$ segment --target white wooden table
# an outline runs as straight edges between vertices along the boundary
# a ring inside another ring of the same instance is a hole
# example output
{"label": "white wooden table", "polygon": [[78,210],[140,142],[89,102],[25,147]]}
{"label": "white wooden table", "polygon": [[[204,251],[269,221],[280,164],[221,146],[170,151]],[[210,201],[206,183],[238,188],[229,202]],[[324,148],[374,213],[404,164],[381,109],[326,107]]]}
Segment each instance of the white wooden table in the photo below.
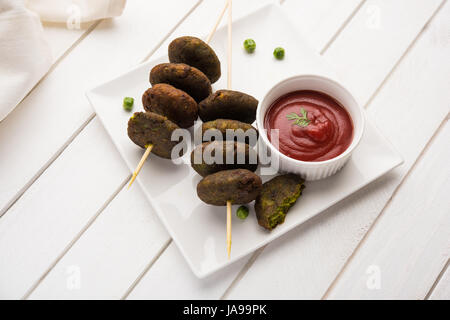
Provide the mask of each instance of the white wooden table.
{"label": "white wooden table", "polygon": [[[128,193],[125,187],[130,173],[84,96],[86,90],[124,71],[150,57],[164,54],[169,40],[181,34],[203,35],[212,27],[224,0],[130,0],[122,17],[90,24],[79,30],[68,30],[63,26],[45,25],[45,31],[54,53],[55,65],[8,118],[0,123],[0,298],[20,299],[79,298],[133,299],[164,298],[206,299],[269,298],[303,299],[368,298],[450,299],[450,126],[448,122],[450,106],[450,2],[443,0],[286,0],[280,4],[287,7],[313,48],[325,57],[375,120],[376,124],[406,159],[402,166],[295,230],[211,277],[200,281],[193,275],[138,187]],[[266,4],[269,0],[235,0],[234,17],[241,16]]]}

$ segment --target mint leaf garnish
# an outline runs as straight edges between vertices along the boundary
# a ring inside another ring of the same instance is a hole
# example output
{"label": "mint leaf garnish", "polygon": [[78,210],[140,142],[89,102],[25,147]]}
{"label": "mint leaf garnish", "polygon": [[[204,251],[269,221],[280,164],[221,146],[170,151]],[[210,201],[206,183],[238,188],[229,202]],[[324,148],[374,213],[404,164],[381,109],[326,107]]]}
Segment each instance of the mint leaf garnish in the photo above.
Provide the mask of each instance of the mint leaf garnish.
{"label": "mint leaf garnish", "polygon": [[291,113],[285,116],[289,120],[294,120],[293,125],[297,125],[301,127],[305,127],[309,125],[310,121],[307,116],[307,111],[302,108],[301,107],[300,112],[301,115],[295,113]]}

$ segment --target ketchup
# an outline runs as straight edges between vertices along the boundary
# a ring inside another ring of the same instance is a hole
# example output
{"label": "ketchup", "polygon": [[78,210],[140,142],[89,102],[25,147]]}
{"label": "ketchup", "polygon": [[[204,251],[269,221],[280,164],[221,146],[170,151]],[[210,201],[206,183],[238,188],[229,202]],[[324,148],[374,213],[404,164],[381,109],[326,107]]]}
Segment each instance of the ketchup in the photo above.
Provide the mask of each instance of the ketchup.
{"label": "ketchup", "polygon": [[341,154],[348,148],[352,141],[353,137],[353,124],[350,116],[346,110],[333,98],[323,93],[315,91],[302,90],[289,93],[276,100],[270,107],[265,116],[264,122],[264,126],[267,131],[269,140],[273,143],[276,136],[270,129],[279,129],[279,151],[289,157],[303,161],[322,161],[331,159]]}

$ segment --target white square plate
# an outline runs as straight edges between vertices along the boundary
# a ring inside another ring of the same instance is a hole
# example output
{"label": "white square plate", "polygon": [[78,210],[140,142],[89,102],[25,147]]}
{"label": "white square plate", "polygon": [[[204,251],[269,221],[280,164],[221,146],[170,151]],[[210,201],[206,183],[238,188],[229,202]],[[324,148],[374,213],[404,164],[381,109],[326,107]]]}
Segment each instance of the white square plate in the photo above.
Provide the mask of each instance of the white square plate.
{"label": "white square plate", "polygon": [[[252,204],[249,217],[243,222],[233,215],[233,240],[231,260],[227,260],[226,245],[226,208],[206,205],[199,200],[196,193],[196,185],[201,180],[188,163],[176,165],[170,161],[150,155],[137,180],[160,218],[195,274],[201,278],[239,259],[306,221],[401,164],[402,158],[368,121],[363,139],[348,164],[337,175],[321,181],[309,182],[301,198],[289,212],[284,223],[271,232],[262,229],[257,223]],[[318,55],[310,49],[278,5],[269,5],[233,23],[233,89],[248,93],[261,100],[267,89],[284,77],[296,74],[320,74],[336,78],[330,66]],[[131,142],[127,135],[127,123],[131,114],[123,111],[122,102],[124,96],[135,97],[135,111],[142,110],[141,95],[150,85],[148,80],[150,68],[169,59],[165,56],[143,64],[113,80],[99,86],[88,92],[87,96],[132,173],[144,151]],[[219,29],[211,43],[222,63],[222,78],[212,86],[214,90],[226,87],[226,52],[227,34],[226,29]],[[254,54],[246,54],[242,47],[243,40],[250,37],[256,40],[257,48]],[[284,46],[287,55],[283,61],[275,60],[272,55],[273,47]],[[262,177],[265,181],[271,177]]]}

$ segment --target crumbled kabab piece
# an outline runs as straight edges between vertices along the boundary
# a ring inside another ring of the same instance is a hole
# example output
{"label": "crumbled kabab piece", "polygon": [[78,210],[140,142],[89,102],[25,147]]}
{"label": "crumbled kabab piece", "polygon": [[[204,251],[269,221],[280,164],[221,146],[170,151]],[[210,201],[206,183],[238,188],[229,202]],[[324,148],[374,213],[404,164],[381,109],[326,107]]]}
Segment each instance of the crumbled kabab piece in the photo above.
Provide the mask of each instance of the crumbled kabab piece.
{"label": "crumbled kabab piece", "polygon": [[285,174],[276,177],[264,183],[260,195],[256,198],[255,205],[255,210],[258,222],[261,226],[268,230],[272,230],[278,225],[284,222],[287,212],[296,202],[302,193],[302,190],[305,188],[304,181],[301,177],[293,174]]}

